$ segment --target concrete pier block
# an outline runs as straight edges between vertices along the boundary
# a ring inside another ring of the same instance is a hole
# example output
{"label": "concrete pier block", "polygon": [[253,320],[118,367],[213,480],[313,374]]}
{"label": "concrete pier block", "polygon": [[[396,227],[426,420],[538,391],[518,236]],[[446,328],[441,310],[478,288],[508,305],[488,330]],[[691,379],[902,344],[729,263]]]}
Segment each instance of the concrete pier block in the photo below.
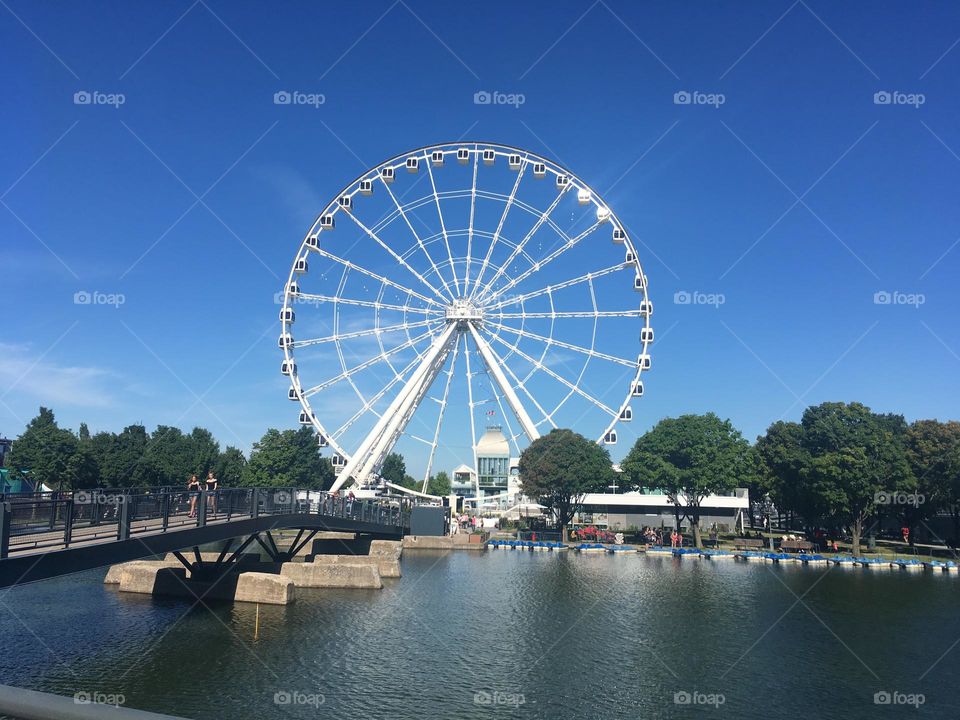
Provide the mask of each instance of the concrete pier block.
{"label": "concrete pier block", "polygon": [[291,603],[294,599],[294,583],[289,576],[256,572],[247,572],[239,574],[233,601],[283,605]]}
{"label": "concrete pier block", "polygon": [[402,541],[384,540],[374,540],[370,543],[369,554],[371,556],[384,557],[398,560],[402,557],[403,545]]}
{"label": "concrete pier block", "polygon": [[371,563],[345,562],[283,563],[280,573],[290,578],[297,587],[328,588],[360,588],[379,589],[383,586],[378,567]]}
{"label": "concrete pier block", "polygon": [[104,584],[119,584],[121,581],[121,575],[123,571],[127,566],[136,565],[144,565],[150,567],[183,567],[179,561],[170,562],[165,560],[159,561],[141,560],[137,560],[126,563],[110,566],[104,579]]}
{"label": "concrete pier block", "polygon": [[148,565],[140,563],[128,563],[123,568],[120,574],[119,591],[124,592],[153,595],[166,595],[181,596],[185,594],[186,572],[184,567],[174,567],[162,564]]}
{"label": "concrete pier block", "polygon": [[416,536],[408,535],[403,538],[402,547],[405,550],[449,550],[454,548],[453,538],[449,536]]}
{"label": "concrete pier block", "polygon": [[380,577],[397,578],[401,577],[400,561],[392,557],[371,555],[369,556],[335,555],[318,555],[314,556],[312,562],[317,563],[352,564],[369,565],[377,568],[379,573]]}

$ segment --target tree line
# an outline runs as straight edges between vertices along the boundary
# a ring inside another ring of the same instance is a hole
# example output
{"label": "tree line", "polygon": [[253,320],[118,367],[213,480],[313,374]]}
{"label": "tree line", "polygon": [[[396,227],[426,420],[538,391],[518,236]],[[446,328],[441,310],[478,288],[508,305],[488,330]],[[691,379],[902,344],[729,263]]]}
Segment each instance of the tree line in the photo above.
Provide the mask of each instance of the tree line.
{"label": "tree line", "polygon": [[[210,470],[224,487],[274,486],[324,490],[332,486],[336,476],[330,461],[321,455],[313,431],[308,427],[291,430],[269,429],[253,446],[249,459],[236,447],[228,446],[223,450],[208,430],[198,427],[187,433],[176,427],[160,425],[151,433],[141,424],[127,426],[120,433],[106,432],[90,433],[86,424],[82,422],[77,432],[59,426],[52,410],[42,407],[13,444],[7,462],[12,478],[27,480],[38,489],[42,484],[55,490],[110,488],[185,487],[193,474],[202,481]],[[407,473],[403,456],[392,452],[383,463],[381,475],[390,482],[419,491],[423,485]],[[428,479],[427,493],[444,496],[451,493],[451,483],[448,473],[440,471]]]}
{"label": "tree line", "polygon": [[[752,446],[732,424],[712,413],[663,419],[638,439],[621,464],[623,489],[665,493],[674,504],[677,524],[685,517],[690,523],[696,545],[700,546],[701,504],[707,496],[732,492],[737,486],[749,488],[751,504],[768,501],[809,532],[821,529],[834,534],[850,533],[854,553],[859,553],[862,538],[874,529],[881,515],[894,516],[912,532],[937,514],[948,513],[953,521],[953,543],[960,535],[960,421],[920,420],[908,425],[902,415],[877,413],[860,403],[829,402],[806,408],[799,422],[774,422]],[[603,492],[612,481],[608,453],[593,442],[569,430],[555,430],[532,443],[520,458],[520,476],[525,493],[550,509],[562,529],[570,522],[586,493]]]}
{"label": "tree line", "polygon": [[237,447],[229,446],[222,450],[210,431],[197,427],[187,434],[175,427],[160,425],[151,433],[141,424],[128,425],[120,433],[106,432],[91,433],[84,422],[77,432],[59,426],[52,410],[41,406],[39,413],[14,442],[6,459],[12,479],[24,478],[37,489],[42,484],[55,490],[66,490],[105,487],[118,488],[185,487],[193,474],[202,480],[210,470],[223,486],[293,486],[312,489],[328,489],[334,481],[335,474],[329,460],[320,455],[315,436],[309,427],[292,430],[268,429],[259,441],[254,443],[249,459]]}

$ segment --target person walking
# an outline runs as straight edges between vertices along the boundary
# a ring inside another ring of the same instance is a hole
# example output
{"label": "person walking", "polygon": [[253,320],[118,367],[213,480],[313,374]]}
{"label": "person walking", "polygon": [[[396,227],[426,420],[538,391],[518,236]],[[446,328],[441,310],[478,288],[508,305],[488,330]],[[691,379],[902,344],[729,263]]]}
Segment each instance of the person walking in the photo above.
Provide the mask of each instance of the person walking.
{"label": "person walking", "polygon": [[216,491],[218,488],[218,481],[215,477],[212,470],[207,472],[208,473],[205,483],[208,496],[208,502],[207,504],[213,514],[216,514]]}
{"label": "person walking", "polygon": [[187,488],[190,495],[190,509],[189,518],[196,518],[196,506],[198,494],[201,489],[199,481],[196,475],[191,475]]}

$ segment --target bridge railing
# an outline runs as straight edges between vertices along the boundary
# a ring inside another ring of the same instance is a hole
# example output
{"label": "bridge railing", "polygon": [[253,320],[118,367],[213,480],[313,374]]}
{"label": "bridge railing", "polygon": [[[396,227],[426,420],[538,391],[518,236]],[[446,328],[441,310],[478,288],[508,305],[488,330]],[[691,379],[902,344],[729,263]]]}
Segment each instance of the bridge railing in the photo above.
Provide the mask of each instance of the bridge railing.
{"label": "bridge railing", "polygon": [[80,543],[128,539],[133,536],[167,531],[268,515],[313,515],[399,528],[409,527],[410,499],[362,499],[325,492],[292,488],[262,488],[225,488],[213,491],[190,491],[166,488],[158,490],[103,489],[81,490],[52,494],[0,498],[0,558],[7,557],[9,553],[51,548],[63,548]]}

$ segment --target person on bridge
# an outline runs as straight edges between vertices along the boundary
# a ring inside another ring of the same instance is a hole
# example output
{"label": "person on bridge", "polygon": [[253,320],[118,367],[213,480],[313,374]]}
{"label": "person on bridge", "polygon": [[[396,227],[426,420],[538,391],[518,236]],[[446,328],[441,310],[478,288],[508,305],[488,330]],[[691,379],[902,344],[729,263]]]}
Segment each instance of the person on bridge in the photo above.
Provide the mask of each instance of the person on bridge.
{"label": "person on bridge", "polygon": [[191,475],[187,490],[190,494],[190,510],[189,517],[192,518],[196,517],[196,512],[197,494],[201,488],[199,481],[196,475]]}
{"label": "person on bridge", "polygon": [[205,482],[206,484],[206,490],[208,493],[208,506],[214,515],[216,512],[216,496],[215,492],[218,487],[218,481],[215,477],[212,470],[208,471],[208,475]]}

